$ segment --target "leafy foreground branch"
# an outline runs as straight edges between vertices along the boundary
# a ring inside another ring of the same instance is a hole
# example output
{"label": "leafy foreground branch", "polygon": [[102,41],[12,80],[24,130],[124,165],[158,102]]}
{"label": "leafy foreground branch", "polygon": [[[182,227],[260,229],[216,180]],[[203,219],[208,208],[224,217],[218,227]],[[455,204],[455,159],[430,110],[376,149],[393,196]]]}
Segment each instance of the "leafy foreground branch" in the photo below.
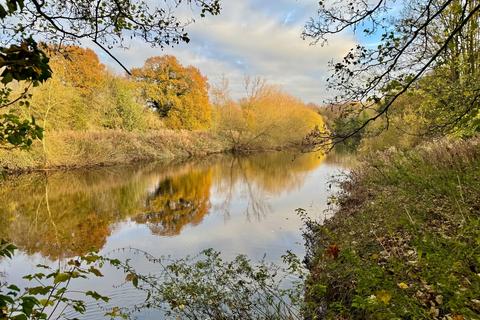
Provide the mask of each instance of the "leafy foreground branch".
{"label": "leafy foreground branch", "polygon": [[[35,274],[26,275],[24,278],[32,283],[32,286],[21,289],[16,284],[0,283],[0,320],[15,319],[21,320],[26,319],[67,319],[66,314],[73,312],[77,314],[84,314],[87,310],[86,298],[91,298],[97,301],[109,302],[110,298],[102,295],[95,291],[74,291],[69,289],[71,282],[77,279],[85,279],[91,277],[103,277],[100,269],[106,260],[94,253],[68,261],[66,268],[59,269],[54,269],[45,265],[36,265],[39,270]],[[14,254],[15,246],[2,240],[0,246],[0,257],[12,258]],[[122,314],[110,312],[104,315],[113,318]]]}
{"label": "leafy foreground branch", "polygon": [[283,267],[263,260],[258,263],[254,264],[245,255],[239,255],[231,261],[225,261],[221,258],[220,253],[208,248],[197,256],[176,260],[170,260],[166,258],[157,259],[144,252],[141,252],[149,261],[159,266],[159,273],[146,275],[138,274],[129,262],[116,265],[127,274],[126,280],[132,282],[134,286],[145,292],[147,297],[144,303],[135,306],[135,310],[152,309],[160,310],[167,318],[178,319],[303,319],[301,315],[301,307],[303,303],[303,282],[306,272],[302,264],[295,255],[289,252],[283,256]]}
{"label": "leafy foreground branch", "polygon": [[[100,256],[94,253],[69,261],[67,270],[52,270],[49,266],[37,265],[45,271],[23,277],[35,285],[23,289],[11,284],[0,284],[0,319],[69,319],[72,314],[81,315],[87,313],[87,299],[97,300],[99,309],[107,310],[101,303],[109,302],[110,298],[93,291],[80,292],[68,289],[72,282],[79,278],[102,277],[101,268],[107,263],[126,273],[125,281],[121,286],[131,284],[139,290],[145,293],[145,301],[132,307],[110,307],[104,314],[105,318],[127,318],[134,317],[135,313],[147,309],[154,309],[167,318],[178,319],[301,319],[303,299],[303,280],[307,272],[296,256],[289,252],[283,256],[283,266],[265,262],[253,263],[244,255],[239,255],[231,261],[224,261],[219,253],[209,248],[196,256],[175,260],[166,257],[155,258],[147,253],[134,249],[127,249],[133,251],[139,258],[143,257],[158,267],[158,272],[153,274],[140,274],[132,265],[133,260],[122,261]],[[1,256],[9,258],[13,256],[14,246],[2,242]]]}
{"label": "leafy foreground branch", "polygon": [[321,226],[309,221],[308,241],[310,274],[307,284],[307,299],[317,318],[339,319],[479,319],[480,307],[480,140],[477,138],[469,141],[444,142],[425,146],[409,152],[392,151],[372,155],[361,168],[353,171],[348,179],[342,183],[343,192],[337,199],[339,209],[334,217]]}

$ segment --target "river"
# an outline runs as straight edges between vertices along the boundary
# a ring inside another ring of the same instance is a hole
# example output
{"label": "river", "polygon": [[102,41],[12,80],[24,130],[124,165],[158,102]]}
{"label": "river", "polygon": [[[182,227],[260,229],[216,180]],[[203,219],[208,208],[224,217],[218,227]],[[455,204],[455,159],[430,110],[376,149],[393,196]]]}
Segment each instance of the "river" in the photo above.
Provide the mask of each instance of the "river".
{"label": "river", "polygon": [[[36,264],[53,265],[61,264],[67,259],[97,249],[104,255],[116,254],[121,258],[141,259],[128,250],[114,251],[123,248],[134,248],[146,251],[155,256],[170,255],[174,257],[193,255],[206,248],[212,248],[221,252],[226,259],[245,253],[253,260],[264,258],[276,263],[287,249],[302,257],[304,250],[301,232],[302,221],[294,209],[304,208],[313,219],[321,220],[325,218],[328,198],[332,193],[330,182],[333,176],[343,171],[345,166],[334,157],[327,157],[318,153],[295,154],[288,152],[273,152],[240,157],[216,156],[197,161],[163,164],[156,163],[64,171],[42,172],[9,177],[0,184],[0,237],[13,241],[20,248],[13,259],[0,260],[0,279],[22,285],[27,285],[21,276],[34,272]],[[133,287],[119,286],[124,276],[115,272],[107,273],[104,277],[76,284],[81,289],[86,286],[112,298],[108,305],[128,306],[142,299]],[[144,310],[135,315],[141,319],[155,319],[159,316],[154,311]],[[81,319],[101,319],[103,312],[90,309]]]}

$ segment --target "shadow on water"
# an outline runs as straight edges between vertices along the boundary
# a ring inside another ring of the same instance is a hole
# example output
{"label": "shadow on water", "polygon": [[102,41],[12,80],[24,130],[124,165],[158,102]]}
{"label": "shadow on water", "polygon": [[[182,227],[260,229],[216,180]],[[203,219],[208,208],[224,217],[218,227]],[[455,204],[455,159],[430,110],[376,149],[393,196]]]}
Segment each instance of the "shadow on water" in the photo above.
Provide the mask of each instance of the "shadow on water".
{"label": "shadow on water", "polygon": [[268,200],[273,197],[278,198],[302,186],[308,173],[316,169],[325,158],[321,154],[311,153],[297,155],[286,152],[274,152],[241,157],[217,156],[201,161],[173,164],[150,164],[51,172],[34,173],[9,178],[0,184],[0,238],[10,239],[27,254],[38,254],[51,260],[85,254],[93,249],[102,249],[113,232],[124,222],[147,226],[153,235],[164,237],[175,237],[181,234],[187,226],[200,225],[208,214],[222,214],[227,220],[232,211],[238,209],[238,197],[244,197],[242,211],[249,220],[260,220],[273,211]]}

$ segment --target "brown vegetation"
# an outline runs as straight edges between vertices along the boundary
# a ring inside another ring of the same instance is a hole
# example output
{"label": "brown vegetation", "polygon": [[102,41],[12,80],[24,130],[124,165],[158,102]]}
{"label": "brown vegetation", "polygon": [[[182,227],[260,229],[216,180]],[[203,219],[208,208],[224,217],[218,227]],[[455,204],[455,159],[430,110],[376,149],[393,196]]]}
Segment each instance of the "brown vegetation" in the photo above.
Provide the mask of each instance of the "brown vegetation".
{"label": "brown vegetation", "polygon": [[185,158],[193,156],[203,156],[208,154],[224,152],[226,148],[222,143],[208,132],[194,132],[183,130],[173,130],[164,129],[145,132],[128,132],[120,130],[70,131],[49,132],[45,141],[35,143],[30,150],[0,150],[0,165],[9,171],[20,171],[50,168],[95,166],[156,160],[170,160],[174,158]]}

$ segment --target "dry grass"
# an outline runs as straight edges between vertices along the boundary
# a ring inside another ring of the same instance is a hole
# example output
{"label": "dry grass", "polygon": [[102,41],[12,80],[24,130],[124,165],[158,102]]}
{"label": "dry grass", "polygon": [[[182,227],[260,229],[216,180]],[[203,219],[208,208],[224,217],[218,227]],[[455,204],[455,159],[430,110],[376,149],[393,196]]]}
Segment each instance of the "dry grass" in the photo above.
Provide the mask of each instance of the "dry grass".
{"label": "dry grass", "polygon": [[47,168],[76,167],[82,167],[100,165],[108,165],[153,160],[166,160],[176,158],[184,158],[192,156],[201,156],[209,154],[222,152],[226,150],[226,146],[208,132],[186,131],[176,131],[164,129],[146,132],[127,132],[119,130],[71,131],[51,132],[47,133],[43,142],[37,141],[29,151],[19,150],[10,151],[0,150],[0,166],[10,171],[20,171]]}

